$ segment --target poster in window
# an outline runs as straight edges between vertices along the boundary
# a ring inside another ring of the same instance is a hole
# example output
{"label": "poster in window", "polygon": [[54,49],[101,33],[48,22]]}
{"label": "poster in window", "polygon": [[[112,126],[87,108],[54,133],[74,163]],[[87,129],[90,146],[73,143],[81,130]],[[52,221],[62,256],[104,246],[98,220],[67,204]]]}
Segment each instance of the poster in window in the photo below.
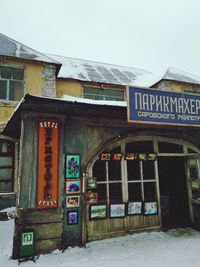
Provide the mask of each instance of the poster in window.
{"label": "poster in window", "polygon": [[76,180],[74,181],[67,181],[66,184],[66,194],[73,194],[80,193],[81,191],[81,184],[80,180]]}
{"label": "poster in window", "polygon": [[38,133],[37,138],[38,142],[37,157],[37,169],[36,200],[36,209],[43,209],[58,208],[58,164],[59,152],[58,154],[59,148],[59,120],[55,119],[40,119],[37,121],[38,125]]}
{"label": "poster in window", "polygon": [[116,218],[125,217],[125,204],[123,203],[121,204],[110,204],[110,218]]}
{"label": "poster in window", "polygon": [[65,164],[66,168],[65,173],[65,177],[69,179],[76,179],[80,178],[80,163],[81,165],[80,155],[75,154],[73,155],[67,155],[69,154],[65,155]]}
{"label": "poster in window", "polygon": [[157,202],[146,202],[144,205],[144,215],[154,215],[158,214]]}
{"label": "poster in window", "polygon": [[130,215],[138,215],[142,214],[142,202],[129,202],[128,205],[127,214]]}
{"label": "poster in window", "polygon": [[94,204],[90,205],[89,215],[91,221],[92,220],[97,220],[106,219],[107,217],[107,205],[105,204]]}

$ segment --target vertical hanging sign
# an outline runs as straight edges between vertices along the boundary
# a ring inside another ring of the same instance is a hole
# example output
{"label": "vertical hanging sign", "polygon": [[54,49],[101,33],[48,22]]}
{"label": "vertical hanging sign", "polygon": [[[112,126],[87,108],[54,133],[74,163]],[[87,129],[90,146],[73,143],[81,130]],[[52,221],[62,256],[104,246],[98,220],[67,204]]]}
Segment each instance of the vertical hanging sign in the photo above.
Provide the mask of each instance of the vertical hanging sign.
{"label": "vertical hanging sign", "polygon": [[43,209],[58,208],[58,160],[59,138],[59,121],[55,119],[40,119],[38,122],[38,137],[37,172],[37,192],[36,209]]}

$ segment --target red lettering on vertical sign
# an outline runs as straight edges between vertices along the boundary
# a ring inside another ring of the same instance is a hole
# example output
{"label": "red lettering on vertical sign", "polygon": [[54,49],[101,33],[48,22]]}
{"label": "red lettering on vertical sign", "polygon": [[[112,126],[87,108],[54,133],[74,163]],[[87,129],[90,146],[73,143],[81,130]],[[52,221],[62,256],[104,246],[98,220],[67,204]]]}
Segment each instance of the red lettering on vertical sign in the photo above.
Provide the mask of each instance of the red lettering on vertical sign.
{"label": "red lettering on vertical sign", "polygon": [[58,166],[59,134],[59,121],[52,119],[40,119],[38,122],[38,137],[37,170],[37,190],[36,209],[43,209],[58,208]]}

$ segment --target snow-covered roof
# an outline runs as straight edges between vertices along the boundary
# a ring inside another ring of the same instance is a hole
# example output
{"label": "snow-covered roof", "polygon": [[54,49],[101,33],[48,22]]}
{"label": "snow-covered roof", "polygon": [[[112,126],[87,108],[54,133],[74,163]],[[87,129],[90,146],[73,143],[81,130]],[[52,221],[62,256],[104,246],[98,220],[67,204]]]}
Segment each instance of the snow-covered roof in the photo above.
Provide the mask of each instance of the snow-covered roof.
{"label": "snow-covered roof", "polygon": [[6,56],[19,58],[37,61],[48,63],[56,64],[60,65],[60,63],[53,59],[41,53],[12,39],[0,33],[0,55],[2,56]]}
{"label": "snow-covered roof", "polygon": [[127,67],[105,63],[67,57],[56,55],[46,54],[55,60],[61,63],[62,65],[57,78],[63,78],[79,80],[83,81],[103,83],[123,85],[127,85],[145,87],[150,87],[162,80],[171,80],[188,83],[196,84],[200,84],[200,77],[178,69],[171,67],[164,71],[155,74],[146,70],[142,69]]}
{"label": "snow-covered roof", "polygon": [[92,61],[61,56],[56,55],[46,54],[55,60],[61,63],[62,65],[58,75],[58,78],[76,79],[77,80],[92,82],[104,83],[122,85],[133,85],[135,80],[138,76],[142,76],[151,73],[147,71],[142,69],[120,66],[112,64],[103,63]]}
{"label": "snow-covered roof", "polygon": [[151,87],[162,80],[168,80],[181,82],[195,84],[199,85],[200,83],[200,77],[178,69],[173,67],[169,67],[168,69],[155,74],[149,73],[142,76],[138,76],[134,82],[134,86],[145,87]]}
{"label": "snow-covered roof", "polygon": [[63,95],[62,98],[57,98],[57,100],[68,101],[66,102],[81,103],[95,105],[117,106],[123,107],[127,107],[127,102],[125,101],[118,101],[102,100],[97,100],[84,98],[69,96],[71,95]]}
{"label": "snow-covered roof", "polygon": [[183,82],[196,84],[200,84],[200,77],[196,75],[188,73],[189,72],[182,71],[173,67],[169,67],[171,68],[168,68],[162,79],[169,80],[171,80]]}

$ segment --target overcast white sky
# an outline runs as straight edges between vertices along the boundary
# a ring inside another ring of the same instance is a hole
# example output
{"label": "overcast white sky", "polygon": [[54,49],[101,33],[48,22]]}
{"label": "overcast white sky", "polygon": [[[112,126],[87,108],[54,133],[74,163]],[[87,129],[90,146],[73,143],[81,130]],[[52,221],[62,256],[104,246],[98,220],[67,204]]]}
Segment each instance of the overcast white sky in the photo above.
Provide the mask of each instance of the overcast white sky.
{"label": "overcast white sky", "polygon": [[60,55],[128,66],[142,68],[154,72],[158,72],[170,66],[172,66],[200,76],[200,0],[9,0],[0,0],[0,32],[38,51]]}

